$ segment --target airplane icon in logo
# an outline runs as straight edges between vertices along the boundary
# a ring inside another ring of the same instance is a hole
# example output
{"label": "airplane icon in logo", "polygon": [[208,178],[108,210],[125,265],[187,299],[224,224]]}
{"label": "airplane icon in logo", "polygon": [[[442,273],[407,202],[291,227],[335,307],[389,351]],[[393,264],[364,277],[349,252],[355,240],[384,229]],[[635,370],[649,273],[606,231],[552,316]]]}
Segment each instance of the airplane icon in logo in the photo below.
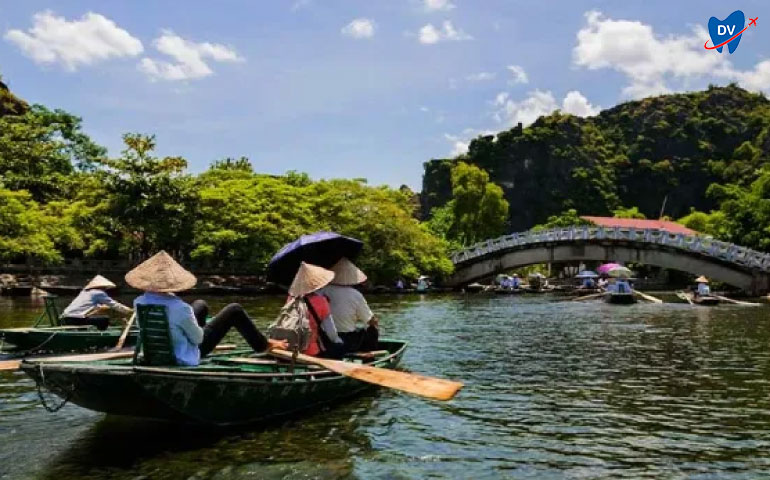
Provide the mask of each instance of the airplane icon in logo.
{"label": "airplane icon in logo", "polygon": [[748,26],[757,26],[756,22],[758,18],[759,17],[752,18],[750,18],[750,21]]}

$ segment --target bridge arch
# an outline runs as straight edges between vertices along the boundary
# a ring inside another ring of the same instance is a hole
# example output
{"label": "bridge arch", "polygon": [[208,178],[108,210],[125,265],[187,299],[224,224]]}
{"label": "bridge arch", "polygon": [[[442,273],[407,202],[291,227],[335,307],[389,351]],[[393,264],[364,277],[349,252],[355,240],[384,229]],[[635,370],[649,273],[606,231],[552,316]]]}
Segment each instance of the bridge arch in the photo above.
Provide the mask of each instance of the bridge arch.
{"label": "bridge arch", "polygon": [[711,278],[756,294],[767,292],[770,287],[770,255],[698,235],[672,234],[666,231],[653,229],[628,229],[582,226],[513,234],[479,243],[455,254],[452,259],[456,270],[449,280],[450,285],[459,286],[488,277],[503,271],[538,263],[555,263],[584,261],[615,261],[639,263],[683,271],[696,275],[704,274]]}

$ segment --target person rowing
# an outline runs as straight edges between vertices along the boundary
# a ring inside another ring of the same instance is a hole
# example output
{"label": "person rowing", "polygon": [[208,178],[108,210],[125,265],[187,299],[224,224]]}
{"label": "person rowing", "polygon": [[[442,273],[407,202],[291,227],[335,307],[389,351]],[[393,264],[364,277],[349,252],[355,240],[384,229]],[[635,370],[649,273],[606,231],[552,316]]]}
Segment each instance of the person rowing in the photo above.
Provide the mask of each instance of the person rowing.
{"label": "person rowing", "polygon": [[109,318],[105,316],[95,316],[93,315],[110,309],[124,315],[132,314],[132,309],[111,298],[107,291],[117,287],[114,283],[101,275],[96,275],[79,293],[62,312],[59,319],[61,325],[94,325],[100,330],[105,330],[109,323]]}
{"label": "person rowing", "polygon": [[695,280],[696,286],[694,289],[694,296],[697,297],[711,296],[709,284],[709,280],[704,276],[702,275]]}
{"label": "person rowing", "polygon": [[241,305],[236,303],[229,304],[218,313],[207,324],[208,306],[203,300],[196,300],[192,306],[174,294],[196,286],[197,281],[196,277],[180,265],[165,251],[161,251],[126,274],[125,279],[128,284],[145,292],[134,300],[134,306],[143,305],[156,305],[165,307],[169,330],[174,355],[177,365],[197,366],[202,358],[209,354],[232,328],[236,329],[254,351],[259,353],[276,348],[286,349],[288,345],[287,341],[268,339],[259,331]]}

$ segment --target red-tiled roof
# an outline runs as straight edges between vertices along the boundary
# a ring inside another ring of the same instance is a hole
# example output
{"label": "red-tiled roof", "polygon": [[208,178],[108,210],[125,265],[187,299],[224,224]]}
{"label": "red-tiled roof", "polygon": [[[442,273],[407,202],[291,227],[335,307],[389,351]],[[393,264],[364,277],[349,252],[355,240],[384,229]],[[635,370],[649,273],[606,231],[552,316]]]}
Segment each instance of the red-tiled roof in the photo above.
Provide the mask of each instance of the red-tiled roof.
{"label": "red-tiled roof", "polygon": [[649,220],[591,216],[581,216],[581,218],[589,221],[597,225],[607,227],[633,228],[644,229],[658,229],[667,231],[673,233],[679,233],[691,235],[699,233],[682,225],[675,222],[660,220]]}

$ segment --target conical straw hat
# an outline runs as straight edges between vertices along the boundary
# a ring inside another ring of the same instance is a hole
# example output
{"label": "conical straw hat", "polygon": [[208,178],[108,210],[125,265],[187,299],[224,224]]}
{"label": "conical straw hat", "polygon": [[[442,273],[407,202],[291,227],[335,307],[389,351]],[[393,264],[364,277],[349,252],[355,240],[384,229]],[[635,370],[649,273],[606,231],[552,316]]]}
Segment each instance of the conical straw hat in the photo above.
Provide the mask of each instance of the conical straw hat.
{"label": "conical straw hat", "polygon": [[360,284],[366,281],[367,277],[358,267],[345,257],[342,257],[331,269],[334,273],[334,278],[332,282],[334,285],[347,286],[351,286]]}
{"label": "conical straw hat", "polygon": [[329,284],[334,278],[335,274],[331,271],[318,266],[302,262],[295,276],[289,289],[289,295],[296,297],[301,297],[313,292]]}
{"label": "conical straw hat", "polygon": [[696,279],[695,282],[698,283],[709,283],[709,280],[704,276],[702,275]]}
{"label": "conical straw hat", "polygon": [[145,291],[167,293],[187,290],[195,286],[197,282],[196,277],[176,262],[169,254],[164,251],[163,250],[139,265],[125,275],[125,279],[128,284],[135,288]]}
{"label": "conical straw hat", "polygon": [[103,276],[97,274],[84,288],[85,290],[92,289],[107,289],[116,288],[116,284],[115,284]]}

